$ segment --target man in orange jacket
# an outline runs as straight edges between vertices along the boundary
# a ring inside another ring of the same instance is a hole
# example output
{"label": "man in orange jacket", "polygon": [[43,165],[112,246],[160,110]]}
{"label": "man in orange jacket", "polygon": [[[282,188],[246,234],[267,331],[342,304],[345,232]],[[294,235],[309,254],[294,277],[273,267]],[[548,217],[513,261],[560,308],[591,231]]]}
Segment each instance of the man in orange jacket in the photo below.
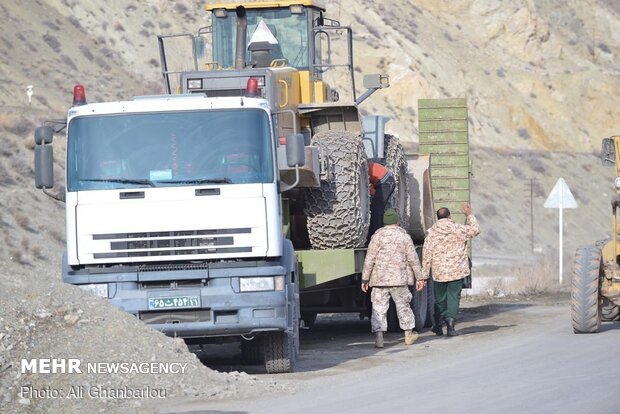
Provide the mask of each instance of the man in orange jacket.
{"label": "man in orange jacket", "polygon": [[370,185],[370,195],[372,196],[370,208],[371,208],[371,217],[368,236],[369,240],[373,233],[383,226],[383,216],[387,203],[395,189],[396,185],[394,175],[384,166],[377,162],[368,161],[368,169]]}

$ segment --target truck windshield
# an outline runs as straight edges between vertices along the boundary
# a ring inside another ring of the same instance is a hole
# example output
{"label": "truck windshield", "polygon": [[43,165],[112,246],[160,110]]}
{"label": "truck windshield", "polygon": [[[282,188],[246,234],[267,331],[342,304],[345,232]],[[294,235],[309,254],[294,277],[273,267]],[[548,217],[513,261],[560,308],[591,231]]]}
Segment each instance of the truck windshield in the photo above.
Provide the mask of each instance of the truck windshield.
{"label": "truck windshield", "polygon": [[268,115],[263,110],[253,109],[239,110],[221,110],[156,113],[128,113],[100,116],[88,116],[75,118],[69,123],[67,158],[67,188],[72,191],[189,185],[252,183],[268,183],[274,180],[272,142]]}
{"label": "truck windshield", "polygon": [[[274,58],[285,58],[291,66],[301,69],[308,68],[308,16],[309,10],[304,8],[302,14],[292,14],[288,7],[279,9],[246,9],[248,24],[246,46],[250,42],[251,38],[261,21],[265,22],[271,33],[277,40],[281,49]],[[234,67],[237,16],[235,12],[228,10],[226,18],[213,17],[213,54],[214,60],[220,63],[222,67]],[[249,62],[251,57],[248,51],[245,62]]]}

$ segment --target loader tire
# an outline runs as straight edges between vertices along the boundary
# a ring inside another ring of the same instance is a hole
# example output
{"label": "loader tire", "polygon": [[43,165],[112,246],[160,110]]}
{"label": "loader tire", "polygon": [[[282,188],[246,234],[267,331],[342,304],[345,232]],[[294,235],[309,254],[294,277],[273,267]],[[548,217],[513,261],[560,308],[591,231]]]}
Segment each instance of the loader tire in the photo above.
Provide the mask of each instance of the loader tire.
{"label": "loader tire", "polygon": [[601,310],[601,318],[603,322],[611,322],[620,320],[620,306],[616,305],[615,303],[604,297],[602,301]]}
{"label": "loader tire", "polygon": [[321,188],[310,188],[307,192],[305,212],[307,219],[307,226],[311,246],[315,249],[330,249],[363,247],[366,241],[370,219],[370,204],[367,160],[363,144],[359,136],[347,131],[326,131],[316,134],[312,139],[312,144],[319,147],[321,156],[321,162],[326,169],[326,174],[321,179]]}
{"label": "loader tire", "polygon": [[386,168],[393,173],[396,183],[396,187],[390,199],[386,208],[394,208],[398,213],[400,226],[405,229],[409,229],[410,219],[409,179],[407,162],[404,149],[399,140],[392,135],[386,134],[384,138],[384,148]]}
{"label": "loader tire", "polygon": [[575,261],[573,269],[571,296],[571,301],[572,323],[574,333],[596,333],[600,330],[601,322],[601,307],[599,299],[599,280],[602,265],[601,258],[601,248],[598,246],[589,245],[579,247],[575,254]]}

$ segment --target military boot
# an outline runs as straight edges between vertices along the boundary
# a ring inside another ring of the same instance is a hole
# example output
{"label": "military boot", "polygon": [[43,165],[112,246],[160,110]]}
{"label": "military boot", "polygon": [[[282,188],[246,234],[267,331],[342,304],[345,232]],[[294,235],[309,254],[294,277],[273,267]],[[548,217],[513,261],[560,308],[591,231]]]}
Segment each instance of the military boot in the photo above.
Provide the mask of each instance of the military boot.
{"label": "military boot", "polygon": [[418,333],[411,330],[406,330],[404,331],[405,335],[405,345],[412,345],[418,338]]}
{"label": "military boot", "polygon": [[384,343],[383,332],[375,332],[375,347],[378,348],[382,348],[384,347]]}
{"label": "military boot", "polygon": [[434,323],[431,329],[431,331],[435,333],[438,336],[443,336],[443,329],[444,317],[435,315],[434,319]]}
{"label": "military boot", "polygon": [[450,337],[454,336],[458,336],[458,334],[455,329],[455,322],[454,318],[446,318],[447,332],[447,336]]}

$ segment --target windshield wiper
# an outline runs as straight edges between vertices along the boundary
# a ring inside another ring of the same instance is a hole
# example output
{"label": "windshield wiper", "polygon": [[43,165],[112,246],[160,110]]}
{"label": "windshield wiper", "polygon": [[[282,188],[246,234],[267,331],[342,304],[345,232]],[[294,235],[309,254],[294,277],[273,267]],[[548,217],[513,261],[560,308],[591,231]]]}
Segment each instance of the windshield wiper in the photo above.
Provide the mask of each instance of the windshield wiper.
{"label": "windshield wiper", "polygon": [[219,183],[225,183],[232,184],[232,179],[225,177],[217,178],[199,178],[180,180],[159,180],[156,182],[175,184],[190,184]]}
{"label": "windshield wiper", "polygon": [[133,184],[148,185],[151,187],[156,187],[156,184],[152,181],[148,179],[136,179],[114,178],[98,179],[90,178],[86,178],[79,181],[100,182],[110,182],[128,184]]}

